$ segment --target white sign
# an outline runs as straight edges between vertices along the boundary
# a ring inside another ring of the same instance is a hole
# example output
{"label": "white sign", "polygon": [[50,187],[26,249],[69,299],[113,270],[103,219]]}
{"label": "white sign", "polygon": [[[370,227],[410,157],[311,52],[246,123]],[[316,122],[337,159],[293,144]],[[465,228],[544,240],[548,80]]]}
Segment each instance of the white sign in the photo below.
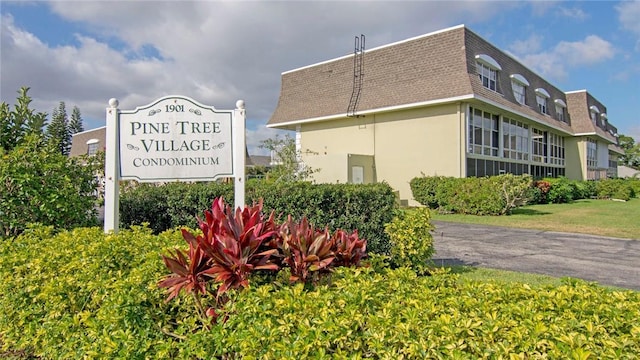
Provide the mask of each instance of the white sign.
{"label": "white sign", "polygon": [[132,111],[121,111],[119,117],[119,133],[120,175],[121,179],[133,179],[143,182],[152,182],[177,180],[194,181],[210,181],[222,176],[227,177],[233,176],[232,116],[234,111],[219,111],[211,107],[202,105],[186,97],[172,96],[160,99],[153,103],[143,107],[139,107]]}
{"label": "white sign", "polygon": [[211,106],[206,106],[184,96],[167,96],[147,105],[131,111],[120,111],[117,99],[110,99],[106,114],[105,203],[104,231],[117,233],[119,226],[119,180],[124,179],[133,179],[143,182],[190,181],[211,181],[221,177],[234,177],[234,202],[236,208],[243,208],[245,199],[245,128],[246,114],[243,100],[236,101],[236,110],[217,110]]}

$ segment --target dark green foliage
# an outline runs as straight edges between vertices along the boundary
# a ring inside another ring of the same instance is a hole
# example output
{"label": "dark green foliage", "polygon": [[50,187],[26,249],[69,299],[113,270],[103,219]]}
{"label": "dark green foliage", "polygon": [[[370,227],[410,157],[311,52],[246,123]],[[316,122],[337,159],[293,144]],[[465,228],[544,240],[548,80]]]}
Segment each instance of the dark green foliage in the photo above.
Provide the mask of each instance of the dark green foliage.
{"label": "dark green foliage", "polygon": [[550,185],[549,191],[547,195],[547,199],[548,203],[567,203],[572,201],[576,198],[574,196],[576,189],[573,181],[570,180],[565,177],[559,177],[557,178],[544,178]]}
{"label": "dark green foliage", "polygon": [[198,224],[196,217],[211,207],[212,202],[217,196],[233,200],[233,184],[209,183],[199,183],[169,183],[164,185],[142,184],[130,187],[123,191],[120,198],[120,222],[123,227],[148,223],[150,228],[156,233],[180,226],[195,228]]}
{"label": "dark green foliage", "polygon": [[97,184],[94,174],[94,167],[91,158],[69,158],[46,146],[42,138],[35,135],[29,135],[16,147],[6,154],[0,149],[0,237],[8,237],[18,235],[31,223],[40,223],[62,229],[96,224],[96,212],[95,207],[97,195],[95,191]]}
{"label": "dark green foliage", "polygon": [[640,169],[640,144],[636,143],[635,139],[632,137],[620,134],[619,139],[619,143],[620,147],[624,150],[624,154],[619,157],[619,161],[620,165],[628,166],[636,169]]}
{"label": "dark green foliage", "polygon": [[69,123],[69,130],[71,134],[75,134],[84,131],[84,128],[81,116],[80,109],[76,106],[73,107],[73,108],[71,117]]}
{"label": "dark green foliage", "polygon": [[457,180],[456,193],[449,199],[447,209],[453,212],[474,215],[499,215],[505,206],[501,193],[496,187],[490,186],[491,182],[489,178],[479,178],[474,177],[470,178],[464,178]]}
{"label": "dark green foliage", "polygon": [[[295,220],[299,220],[305,215],[312,224],[327,225],[331,231],[342,229],[349,232],[357,229],[360,237],[367,240],[367,251],[377,253],[388,253],[389,249],[388,237],[384,232],[384,225],[391,221],[396,204],[395,194],[388,184],[369,184],[365,185],[343,184],[312,184],[304,182],[288,182],[274,183],[262,181],[251,181],[246,183],[246,202],[251,203],[263,199],[264,212],[275,211],[277,222],[283,222],[288,214],[292,214]],[[181,226],[195,227],[197,223],[194,218],[210,207],[214,198],[223,196],[229,203],[233,203],[233,184],[205,183],[188,184],[182,183],[171,183],[162,186],[140,185],[123,192],[120,199],[120,217],[122,227],[148,222],[155,232]]]}
{"label": "dark green foliage", "polygon": [[593,197],[597,196],[597,191],[596,189],[597,185],[597,181],[578,181],[573,181],[574,187],[574,200],[583,199],[589,199]]}
{"label": "dark green foliage", "polygon": [[9,105],[4,102],[0,103],[0,148],[8,152],[21,143],[28,135],[33,134],[39,136],[43,134],[43,129],[45,125],[47,114],[39,112],[29,108],[32,99],[28,95],[29,87],[23,87],[18,91],[19,96],[12,112]]}
{"label": "dark green foliage", "polygon": [[640,197],[640,178],[625,178],[625,180],[631,187],[632,188],[635,195],[635,197]]}
{"label": "dark green foliage", "polygon": [[438,209],[441,205],[438,201],[438,195],[444,192],[444,185],[448,183],[451,177],[435,176],[423,176],[414,178],[410,181],[410,185],[414,199],[419,202],[419,203],[432,209]]}
{"label": "dark green foliage", "polygon": [[507,174],[492,177],[480,178],[473,177],[468,178],[440,177],[420,177],[412,179],[410,184],[414,198],[422,204],[444,213],[452,212],[457,213],[479,215],[498,215],[509,214],[513,208],[524,205],[530,195],[531,177],[526,175],[520,176]]}
{"label": "dark green foliage", "polygon": [[71,147],[71,133],[69,127],[69,122],[66,110],[66,106],[64,102],[60,102],[58,108],[54,109],[52,116],[52,119],[46,130],[46,137],[48,142],[51,146],[56,148],[58,152],[64,155],[68,155]]}

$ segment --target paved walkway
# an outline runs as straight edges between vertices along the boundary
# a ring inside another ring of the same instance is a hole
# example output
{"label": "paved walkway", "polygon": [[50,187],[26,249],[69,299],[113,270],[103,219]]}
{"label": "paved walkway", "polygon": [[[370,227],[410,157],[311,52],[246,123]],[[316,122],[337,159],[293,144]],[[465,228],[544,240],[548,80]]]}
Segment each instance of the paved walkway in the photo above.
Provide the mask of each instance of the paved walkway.
{"label": "paved walkway", "polygon": [[640,290],[640,240],[630,240],[581,234],[553,232],[434,221],[435,228],[434,239],[436,253],[433,257],[435,264],[457,264],[550,275],[556,277],[568,276],[598,282],[602,284]]}

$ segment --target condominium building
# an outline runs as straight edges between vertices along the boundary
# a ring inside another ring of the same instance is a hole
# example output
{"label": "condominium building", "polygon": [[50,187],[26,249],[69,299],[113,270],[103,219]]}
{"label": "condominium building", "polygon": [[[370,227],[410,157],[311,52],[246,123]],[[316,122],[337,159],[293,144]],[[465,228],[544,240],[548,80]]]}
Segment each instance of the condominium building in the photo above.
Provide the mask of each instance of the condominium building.
{"label": "condominium building", "polygon": [[281,73],[281,96],[267,126],[295,131],[296,145],[305,164],[319,170],[313,174],[315,182],[366,183],[386,181],[399,192],[400,199],[414,204],[408,182],[416,176],[433,175],[461,177],[498,175],[503,173],[530,174],[537,178],[565,176],[574,179],[595,179],[616,175],[617,157],[623,152],[617,145],[617,130],[608,120],[606,107],[585,90],[564,92],[505,52],[499,49],[463,25],[461,25]]}

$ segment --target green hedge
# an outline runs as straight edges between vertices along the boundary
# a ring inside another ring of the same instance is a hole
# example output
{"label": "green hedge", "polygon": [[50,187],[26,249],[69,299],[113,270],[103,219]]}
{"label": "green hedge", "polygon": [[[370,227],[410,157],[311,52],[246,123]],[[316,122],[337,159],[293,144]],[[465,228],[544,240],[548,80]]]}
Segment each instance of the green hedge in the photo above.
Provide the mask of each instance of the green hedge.
{"label": "green hedge", "polygon": [[[368,252],[389,253],[389,241],[383,227],[392,220],[396,206],[396,198],[391,187],[387,183],[362,185],[346,184],[313,184],[305,182],[271,183],[260,181],[249,181],[246,185],[245,202],[249,203],[263,199],[265,212],[275,211],[279,221],[283,221],[289,214],[298,219],[306,215],[310,222],[319,227],[328,226],[333,231],[339,228],[348,231],[358,230],[361,238],[368,239]],[[120,210],[121,228],[147,223],[157,233],[180,226],[197,227],[196,216],[200,216],[205,209],[209,209],[214,198],[223,196],[226,202],[233,204],[233,185],[217,183],[172,183],[160,186],[142,184],[123,192],[120,199]]]}
{"label": "green hedge", "polygon": [[637,196],[640,189],[640,180],[634,179],[620,179],[582,180],[570,180],[564,177],[557,178],[547,178],[535,182],[537,189],[535,196],[536,203],[567,203],[575,200],[588,199],[596,197],[600,199],[615,199],[628,200]]}
{"label": "green hedge", "polygon": [[568,280],[559,286],[534,286],[518,283],[459,281],[455,275],[443,273],[420,277],[407,268],[374,270],[370,268],[343,268],[336,270],[329,284],[313,287],[264,282],[241,292],[233,292],[221,315],[228,318],[205,330],[192,315],[192,299],[184,296],[165,304],[166,293],[156,284],[167,272],[158,254],[183,242],[176,231],[153,236],[148,229],[123,230],[117,235],[104,235],[99,228],[67,230],[56,234],[46,228],[29,229],[17,238],[0,244],[0,356],[52,359],[108,358],[113,359],[166,359],[259,358],[282,359],[319,358],[560,358],[631,359],[640,354],[640,292],[614,291],[580,281]]}
{"label": "green hedge", "polygon": [[446,213],[450,212],[457,213],[479,215],[498,215],[509,214],[513,208],[526,204],[529,199],[532,180],[529,175],[517,176],[510,174],[498,175],[500,176],[477,178],[478,177],[461,178],[437,176],[431,177],[424,176],[415,178],[410,181],[410,185],[414,199],[427,207]]}
{"label": "green hedge", "polygon": [[629,200],[637,195],[635,190],[636,186],[635,182],[639,182],[634,179],[605,179],[597,182],[597,194],[598,198],[605,199],[610,199]]}

